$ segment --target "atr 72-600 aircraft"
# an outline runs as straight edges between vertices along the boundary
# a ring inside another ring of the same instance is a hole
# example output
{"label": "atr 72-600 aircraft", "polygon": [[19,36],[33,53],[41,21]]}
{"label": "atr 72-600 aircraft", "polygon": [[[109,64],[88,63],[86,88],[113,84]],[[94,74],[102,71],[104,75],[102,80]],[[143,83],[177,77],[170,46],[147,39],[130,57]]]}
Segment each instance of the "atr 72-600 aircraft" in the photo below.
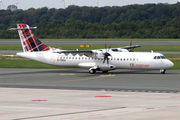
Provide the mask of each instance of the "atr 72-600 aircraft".
{"label": "atr 72-600 aircraft", "polygon": [[89,71],[89,73],[93,74],[97,71],[101,71],[104,73],[106,73],[111,70],[120,69],[130,69],[159,70],[163,74],[165,73],[166,69],[173,67],[174,65],[171,61],[167,59],[160,53],[154,53],[153,51],[149,52],[132,52],[131,49],[138,47],[140,47],[140,45],[124,47],[122,48],[106,48],[106,43],[105,45],[105,49],[89,50],[77,51],[79,50],[72,51],[57,49],[47,46],[44,44],[34,36],[31,30],[32,29],[37,28],[35,27],[30,27],[26,24],[17,24],[17,28],[12,28],[9,30],[18,30],[22,46],[24,52],[20,52],[16,54],[22,57],[41,62],[47,64],[60,67],[78,67],[86,69],[90,70]]}

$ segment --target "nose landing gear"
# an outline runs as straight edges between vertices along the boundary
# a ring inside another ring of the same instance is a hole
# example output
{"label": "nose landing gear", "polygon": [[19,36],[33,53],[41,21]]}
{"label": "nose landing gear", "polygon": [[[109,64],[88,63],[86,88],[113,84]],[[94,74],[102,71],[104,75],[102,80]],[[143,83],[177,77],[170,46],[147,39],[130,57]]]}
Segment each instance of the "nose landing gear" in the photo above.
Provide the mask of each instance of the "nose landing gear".
{"label": "nose landing gear", "polygon": [[160,72],[161,74],[165,74],[166,70],[167,69],[161,69]]}

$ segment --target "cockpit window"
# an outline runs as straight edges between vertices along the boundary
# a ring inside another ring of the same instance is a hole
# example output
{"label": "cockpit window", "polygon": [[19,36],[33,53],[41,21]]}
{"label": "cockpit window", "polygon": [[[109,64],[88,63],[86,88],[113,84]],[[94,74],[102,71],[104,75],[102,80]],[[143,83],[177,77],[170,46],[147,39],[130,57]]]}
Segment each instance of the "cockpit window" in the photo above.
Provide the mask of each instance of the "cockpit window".
{"label": "cockpit window", "polygon": [[161,56],[161,59],[167,59],[163,56]]}
{"label": "cockpit window", "polygon": [[167,59],[163,56],[154,56],[153,60],[154,59]]}

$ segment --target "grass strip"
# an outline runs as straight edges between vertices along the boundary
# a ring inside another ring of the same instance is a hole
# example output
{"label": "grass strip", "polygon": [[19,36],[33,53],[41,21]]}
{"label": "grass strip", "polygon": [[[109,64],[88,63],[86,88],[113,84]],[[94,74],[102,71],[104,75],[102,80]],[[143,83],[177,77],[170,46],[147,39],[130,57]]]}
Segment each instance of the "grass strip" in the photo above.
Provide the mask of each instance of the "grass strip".
{"label": "grass strip", "polygon": [[180,59],[178,60],[171,60],[174,64],[175,65],[171,68],[169,69],[174,70],[179,70],[180,68]]}
{"label": "grass strip", "polygon": [[[44,39],[38,38],[42,41],[180,41],[180,39],[152,39],[154,38],[150,39],[141,39],[131,38],[133,39],[127,38],[129,39],[125,38],[124,39],[122,38],[115,38],[101,39],[95,39],[97,38],[91,39],[85,39],[81,38],[77,39],[79,38],[74,39],[76,38],[72,39],[64,39],[66,38],[62,39],[64,38],[60,39]],[[0,39],[0,41],[18,41],[21,39]]]}
{"label": "grass strip", "polygon": [[[152,51],[150,50],[157,51],[180,51],[180,45],[142,45],[142,47],[138,48],[137,48],[133,51]],[[101,44],[91,44],[89,48],[83,48],[79,46],[81,45],[77,44],[46,44],[49,46],[56,48],[58,48],[66,50],[77,50],[75,49],[84,50],[100,49],[104,49],[105,47],[105,45]],[[22,48],[21,44],[0,44],[0,50],[22,50]],[[112,45],[112,48],[116,48],[128,46],[130,45]],[[106,45],[109,46],[111,45]]]}
{"label": "grass strip", "polygon": [[59,68],[52,66],[46,64],[31,60],[16,60],[4,59],[0,59],[0,68],[32,68],[37,69],[35,68],[40,69],[61,69]]}

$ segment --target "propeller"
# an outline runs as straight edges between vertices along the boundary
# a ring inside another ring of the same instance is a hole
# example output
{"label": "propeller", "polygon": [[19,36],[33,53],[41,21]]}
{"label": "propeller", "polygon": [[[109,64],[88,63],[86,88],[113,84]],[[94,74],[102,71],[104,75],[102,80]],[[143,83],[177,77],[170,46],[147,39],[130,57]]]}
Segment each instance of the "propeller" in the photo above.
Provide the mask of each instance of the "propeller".
{"label": "propeller", "polygon": [[111,47],[111,45],[110,45],[108,50],[107,51],[107,46],[105,42],[105,46],[106,52],[102,54],[104,54],[104,61],[103,62],[104,64],[107,59],[107,64],[109,64],[109,58],[108,57],[112,55],[109,53],[109,51]]}

